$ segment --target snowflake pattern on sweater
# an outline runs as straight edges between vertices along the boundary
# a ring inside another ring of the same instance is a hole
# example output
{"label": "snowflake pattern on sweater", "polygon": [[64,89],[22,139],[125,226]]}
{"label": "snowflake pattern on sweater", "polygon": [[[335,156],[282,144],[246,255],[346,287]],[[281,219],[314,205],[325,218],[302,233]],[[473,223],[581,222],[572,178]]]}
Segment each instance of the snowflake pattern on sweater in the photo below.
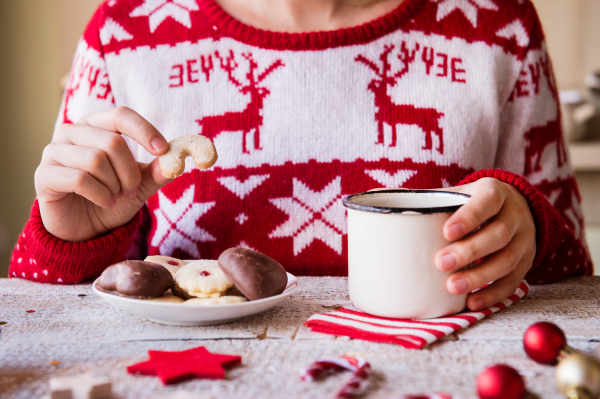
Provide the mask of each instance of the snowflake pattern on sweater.
{"label": "snowflake pattern on sweater", "polygon": [[[51,236],[44,228],[36,205],[13,254],[9,275],[50,283],[71,283],[98,276],[108,265],[123,258],[159,254],[185,258],[217,258],[222,251],[233,246],[251,247],[279,260],[289,272],[301,275],[345,275],[347,271],[346,215],[340,199],[346,195],[379,187],[433,188],[455,186],[491,176],[516,187],[528,200],[536,223],[538,251],[527,280],[534,284],[556,281],[575,275],[591,274],[593,269],[585,243],[580,198],[562,138],[557,92],[539,21],[530,0],[405,0],[396,10],[364,25],[335,31],[294,34],[263,31],[242,24],[225,13],[213,0],[107,0],[91,20],[79,44],[57,123],[71,123],[86,114],[124,105],[135,110],[157,127],[168,140],[187,134],[202,134],[214,140],[220,159],[211,170],[199,171],[188,158],[184,174],[152,196],[133,221],[105,236],[83,243],[66,243]],[[127,141],[137,161],[150,162],[153,157],[131,140]]]}

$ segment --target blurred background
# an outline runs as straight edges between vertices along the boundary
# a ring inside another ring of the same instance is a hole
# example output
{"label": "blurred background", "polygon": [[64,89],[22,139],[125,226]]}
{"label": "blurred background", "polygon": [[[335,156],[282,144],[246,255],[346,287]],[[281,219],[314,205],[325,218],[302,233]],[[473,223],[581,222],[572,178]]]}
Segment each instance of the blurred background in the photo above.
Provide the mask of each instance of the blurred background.
{"label": "blurred background", "polygon": [[[12,248],[28,217],[31,204],[35,196],[33,177],[44,147],[50,141],[62,94],[61,82],[69,71],[78,39],[86,24],[101,0],[0,0],[0,229],[0,277],[6,277]],[[571,158],[576,172],[583,198],[583,210],[587,224],[587,237],[597,269],[596,273],[600,275],[600,111],[600,76],[592,75],[595,70],[600,71],[600,0],[533,0],[543,24],[561,93],[565,123],[565,134],[570,143]]]}

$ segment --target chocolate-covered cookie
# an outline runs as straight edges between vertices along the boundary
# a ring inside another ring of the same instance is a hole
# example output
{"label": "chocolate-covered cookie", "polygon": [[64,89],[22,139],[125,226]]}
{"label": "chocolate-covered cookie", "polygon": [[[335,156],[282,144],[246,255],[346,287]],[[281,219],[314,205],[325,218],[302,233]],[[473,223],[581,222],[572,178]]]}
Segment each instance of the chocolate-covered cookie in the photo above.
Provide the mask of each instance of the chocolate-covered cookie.
{"label": "chocolate-covered cookie", "polygon": [[98,281],[97,286],[100,290],[111,293],[133,298],[151,298],[160,296],[162,294],[174,284],[173,276],[166,268],[158,264],[149,262],[132,260],[117,263],[104,270]]}
{"label": "chocolate-covered cookie", "polygon": [[239,290],[240,292],[250,300],[256,300],[280,294],[284,291],[287,284],[287,275],[285,269],[275,260],[259,252],[244,248],[238,247],[228,249],[221,254],[218,259],[218,264],[223,271]]}

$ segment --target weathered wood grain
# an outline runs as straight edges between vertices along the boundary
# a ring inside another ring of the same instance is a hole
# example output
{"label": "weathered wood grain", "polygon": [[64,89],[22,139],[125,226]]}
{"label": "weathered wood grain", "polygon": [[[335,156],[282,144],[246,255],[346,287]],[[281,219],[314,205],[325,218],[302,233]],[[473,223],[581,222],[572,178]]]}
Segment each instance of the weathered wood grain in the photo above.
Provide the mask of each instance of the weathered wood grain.
{"label": "weathered wood grain", "polygon": [[[92,293],[89,285],[61,286],[43,285],[17,279],[0,279],[0,321],[8,323],[0,326],[0,398],[38,398],[46,394],[49,377],[73,375],[85,372],[111,378],[116,398],[311,398],[330,397],[349,375],[343,373],[315,383],[302,383],[299,378],[299,370],[321,357],[352,354],[364,357],[373,365],[374,382],[364,398],[399,398],[402,394],[443,391],[463,399],[475,398],[475,378],[487,365],[502,362],[512,365],[526,376],[528,389],[544,398],[562,398],[554,388],[553,367],[537,365],[525,356],[521,342],[523,333],[530,324],[542,320],[553,321],[564,329],[572,346],[592,354],[600,339],[600,277],[583,277],[548,286],[533,286],[530,295],[510,308],[423,350],[410,350],[392,345],[345,339],[311,332],[301,325],[310,315],[349,305],[346,278],[319,278],[303,277],[297,292],[280,305],[266,312],[225,325],[206,327],[174,327],[159,325],[112,308]],[[164,388],[156,378],[131,376],[124,371],[127,365],[144,360],[148,349],[181,350],[205,344],[210,351],[237,354],[243,356],[243,364],[229,371],[225,381],[195,380]],[[30,308],[36,313],[26,313]]]}

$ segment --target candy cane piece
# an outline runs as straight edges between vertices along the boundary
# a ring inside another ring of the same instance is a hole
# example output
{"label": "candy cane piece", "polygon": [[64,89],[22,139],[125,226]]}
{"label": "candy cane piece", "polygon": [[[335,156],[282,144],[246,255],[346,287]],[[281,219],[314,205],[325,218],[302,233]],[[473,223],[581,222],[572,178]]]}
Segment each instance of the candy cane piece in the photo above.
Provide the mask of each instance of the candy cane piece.
{"label": "candy cane piece", "polygon": [[335,399],[349,399],[363,392],[368,386],[370,379],[371,365],[363,359],[348,356],[333,358],[324,358],[310,365],[301,375],[301,379],[305,381],[313,381],[313,380],[337,370],[348,370],[353,372],[351,377],[335,396]]}

